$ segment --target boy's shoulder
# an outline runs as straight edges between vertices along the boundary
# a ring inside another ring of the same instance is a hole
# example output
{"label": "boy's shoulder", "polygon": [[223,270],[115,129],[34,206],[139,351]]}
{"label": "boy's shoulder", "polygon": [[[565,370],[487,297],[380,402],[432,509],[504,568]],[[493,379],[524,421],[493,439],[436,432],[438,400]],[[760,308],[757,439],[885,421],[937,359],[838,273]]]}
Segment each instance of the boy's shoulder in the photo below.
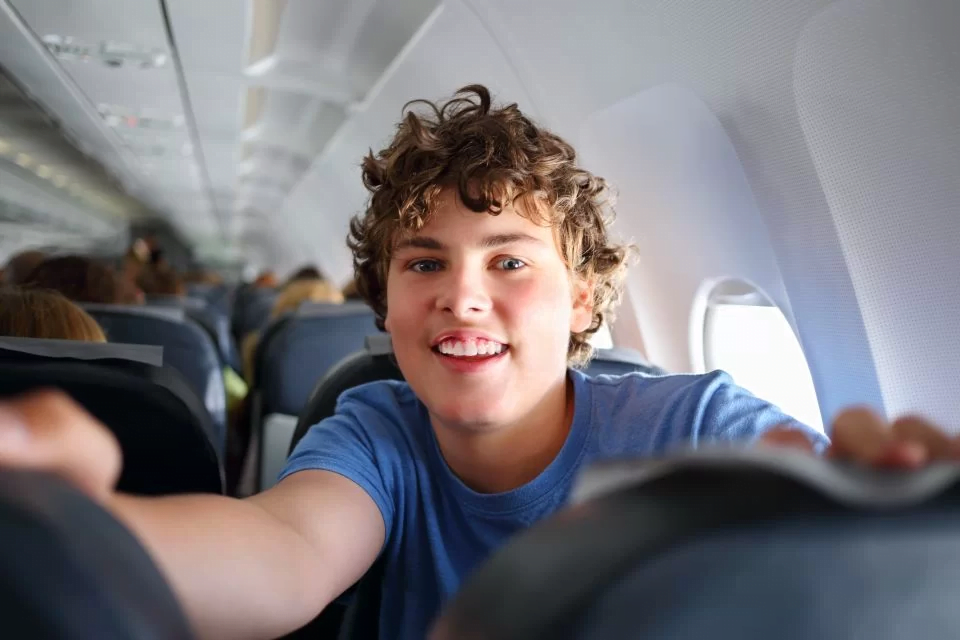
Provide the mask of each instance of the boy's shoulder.
{"label": "boy's shoulder", "polygon": [[727,372],[718,370],[702,374],[685,373],[681,374],[652,374],[639,372],[616,375],[591,375],[578,371],[572,371],[570,375],[579,377],[579,383],[589,388],[590,403],[614,411],[636,411],[655,410],[666,404],[673,404],[679,401],[693,402],[698,401],[707,401],[719,390],[725,387],[737,387]]}
{"label": "boy's shoulder", "polygon": [[801,424],[774,405],[755,396],[744,388],[737,385],[729,374],[720,370],[702,374],[677,374],[655,375],[634,373],[617,376],[591,376],[578,372],[571,374],[578,377],[575,381],[581,389],[577,397],[586,399],[591,408],[591,421],[597,428],[597,436],[607,453],[614,455],[624,453],[660,453],[680,444],[694,446],[710,442],[751,442],[767,430],[779,425],[791,426],[806,431],[815,442],[824,441],[823,435]]}

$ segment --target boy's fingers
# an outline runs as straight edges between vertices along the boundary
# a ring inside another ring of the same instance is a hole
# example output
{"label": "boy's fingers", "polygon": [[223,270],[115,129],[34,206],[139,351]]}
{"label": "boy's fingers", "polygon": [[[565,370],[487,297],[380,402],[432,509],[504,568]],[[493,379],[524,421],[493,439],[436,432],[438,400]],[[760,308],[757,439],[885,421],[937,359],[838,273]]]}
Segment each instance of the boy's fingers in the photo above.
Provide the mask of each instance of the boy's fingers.
{"label": "boy's fingers", "polygon": [[912,442],[922,445],[926,450],[929,459],[946,459],[954,456],[955,449],[951,438],[928,421],[921,417],[908,415],[897,419],[892,426],[892,431],[896,440],[904,442]]}
{"label": "boy's fingers", "polygon": [[842,458],[870,464],[880,461],[888,452],[894,440],[893,434],[884,420],[870,409],[862,407],[843,410],[835,419],[831,433],[832,442],[830,453],[832,457]]}
{"label": "boy's fingers", "polygon": [[60,391],[38,391],[0,402],[0,465],[54,472],[64,477],[89,495],[99,500],[105,499],[113,488],[119,475],[122,462],[120,448],[113,434],[68,396]]}

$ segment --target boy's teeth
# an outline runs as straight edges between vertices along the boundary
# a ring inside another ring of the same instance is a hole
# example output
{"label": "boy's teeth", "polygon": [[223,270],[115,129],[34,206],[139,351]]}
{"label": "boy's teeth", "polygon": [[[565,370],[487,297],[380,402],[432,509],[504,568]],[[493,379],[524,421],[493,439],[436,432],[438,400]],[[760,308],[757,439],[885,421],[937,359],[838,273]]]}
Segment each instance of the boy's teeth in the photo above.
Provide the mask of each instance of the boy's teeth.
{"label": "boy's teeth", "polygon": [[445,340],[437,348],[442,354],[457,357],[468,357],[494,355],[501,353],[503,350],[503,345],[495,342],[484,340],[468,340],[464,341],[450,340]]}

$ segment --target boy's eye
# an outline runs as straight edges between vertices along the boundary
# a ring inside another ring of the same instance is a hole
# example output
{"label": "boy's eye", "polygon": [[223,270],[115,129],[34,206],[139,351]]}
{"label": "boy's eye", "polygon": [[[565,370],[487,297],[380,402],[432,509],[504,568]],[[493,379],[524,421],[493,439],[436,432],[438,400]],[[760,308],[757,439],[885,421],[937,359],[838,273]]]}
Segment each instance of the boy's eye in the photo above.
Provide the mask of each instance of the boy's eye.
{"label": "boy's eye", "polygon": [[424,259],[412,262],[408,267],[409,270],[419,273],[431,273],[440,270],[440,265],[439,261],[430,259]]}
{"label": "boy's eye", "polygon": [[526,266],[526,263],[519,259],[515,258],[505,258],[500,260],[499,260],[497,264],[499,268],[509,271],[516,270],[520,269]]}

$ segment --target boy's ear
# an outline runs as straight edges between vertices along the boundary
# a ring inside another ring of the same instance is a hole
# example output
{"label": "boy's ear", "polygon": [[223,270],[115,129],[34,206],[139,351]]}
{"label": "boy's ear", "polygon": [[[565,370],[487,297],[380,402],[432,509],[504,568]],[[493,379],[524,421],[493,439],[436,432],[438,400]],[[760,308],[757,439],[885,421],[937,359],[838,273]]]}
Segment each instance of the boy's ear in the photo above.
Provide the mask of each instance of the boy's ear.
{"label": "boy's ear", "polygon": [[573,305],[570,329],[571,333],[579,333],[588,329],[592,323],[594,308],[594,292],[595,286],[594,281],[577,277],[573,277]]}

